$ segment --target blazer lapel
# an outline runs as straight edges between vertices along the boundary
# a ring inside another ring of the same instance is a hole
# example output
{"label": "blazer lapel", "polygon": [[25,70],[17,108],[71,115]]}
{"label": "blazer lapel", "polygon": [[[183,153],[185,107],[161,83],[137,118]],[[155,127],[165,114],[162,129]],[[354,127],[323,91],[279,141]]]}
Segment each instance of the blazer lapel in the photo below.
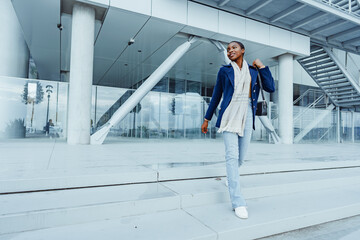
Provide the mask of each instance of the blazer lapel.
{"label": "blazer lapel", "polygon": [[226,73],[233,87],[234,87],[234,71],[230,63],[229,65],[225,65]]}

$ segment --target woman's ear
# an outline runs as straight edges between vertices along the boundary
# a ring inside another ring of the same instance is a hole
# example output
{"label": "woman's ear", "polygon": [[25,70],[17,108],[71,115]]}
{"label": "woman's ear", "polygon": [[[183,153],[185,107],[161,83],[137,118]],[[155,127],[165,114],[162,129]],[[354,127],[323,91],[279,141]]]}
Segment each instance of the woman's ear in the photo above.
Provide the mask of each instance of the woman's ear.
{"label": "woman's ear", "polygon": [[245,49],[241,49],[242,54],[246,53],[245,52]]}

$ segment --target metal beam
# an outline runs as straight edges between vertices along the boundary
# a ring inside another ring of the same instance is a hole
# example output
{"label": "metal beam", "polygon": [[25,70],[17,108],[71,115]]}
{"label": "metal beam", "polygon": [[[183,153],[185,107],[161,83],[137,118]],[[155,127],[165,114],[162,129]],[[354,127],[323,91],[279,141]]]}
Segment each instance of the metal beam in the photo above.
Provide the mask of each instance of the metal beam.
{"label": "metal beam", "polygon": [[218,4],[219,7],[223,7],[224,6],[229,2],[231,1],[229,0],[223,0],[222,2]]}
{"label": "metal beam", "polygon": [[344,31],[342,31],[338,33],[332,35],[328,37],[327,36],[327,41],[330,41],[335,39],[339,37],[341,37],[347,34],[355,32],[360,31],[360,26],[356,26],[358,27],[354,27],[350,29],[348,29]]}
{"label": "metal beam", "polygon": [[221,42],[209,39],[210,42],[215,45],[219,52],[221,52],[223,55],[223,60],[225,65],[230,64],[231,61],[230,60],[227,55],[227,50]]}
{"label": "metal beam", "polygon": [[342,42],[342,44],[347,45],[352,44],[352,43],[360,41],[360,37],[356,37],[349,40],[345,40],[347,41]]}
{"label": "metal beam", "polygon": [[306,6],[306,5],[301,3],[297,3],[292,6],[284,10],[270,18],[270,22],[274,22],[279,20],[297,11]]}
{"label": "metal beam", "polygon": [[261,0],[257,2],[246,10],[246,15],[250,15],[254,13],[271,2],[274,0],[269,0],[263,1]]}
{"label": "metal beam", "polygon": [[143,84],[137,89],[119,109],[115,112],[108,122],[104,124],[101,128],[92,135],[91,134],[90,140],[91,144],[102,144],[105,139],[111,128],[123,119],[143,98],[163,77],[178,61],[188,50],[191,46],[198,38],[196,37],[192,37],[187,41],[175,49],[175,51],[155,70]]}
{"label": "metal beam", "polygon": [[338,19],[340,20],[337,20],[331,23],[326,24],[323,26],[315,29],[311,31],[310,30],[310,35],[313,35],[318,34],[324,31],[334,28],[343,24],[347,23],[348,22],[342,19]]}
{"label": "metal beam", "polygon": [[331,6],[328,4],[320,1],[308,0],[297,0],[297,1],[316,8],[322,11],[324,11],[332,14],[333,15],[337,16],[347,21],[353,22],[354,23],[358,25],[360,25],[360,18],[355,16],[355,15],[350,14]]}
{"label": "metal beam", "polygon": [[295,29],[303,26],[309,23],[318,19],[319,18],[324,16],[328,14],[328,13],[323,12],[319,12],[306,18],[297,22],[292,25],[291,26],[292,29]]}

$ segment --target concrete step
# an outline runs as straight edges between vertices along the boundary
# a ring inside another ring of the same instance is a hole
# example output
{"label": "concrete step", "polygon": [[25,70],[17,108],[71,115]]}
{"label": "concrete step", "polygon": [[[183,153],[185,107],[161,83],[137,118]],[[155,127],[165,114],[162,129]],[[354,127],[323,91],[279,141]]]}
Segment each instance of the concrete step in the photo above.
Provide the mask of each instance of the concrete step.
{"label": "concrete step", "polygon": [[[174,180],[208,178],[226,176],[225,162],[208,162],[203,164],[191,163],[183,163],[179,164],[169,163],[160,164],[145,166],[128,166],[105,168],[80,169],[61,171],[62,170],[32,171],[24,174],[20,173],[16,175],[9,175],[5,173],[0,176],[0,194],[7,193],[15,193],[31,191],[66,189],[100,186],[105,186],[136,183],[144,183]],[[254,165],[246,164],[240,169],[240,174],[247,175],[270,173],[328,169],[354,167],[360,167],[360,161],[354,161],[350,160],[342,161],[338,160],[334,161],[293,162],[292,162],[284,159],[284,163],[258,164]]]}
{"label": "concrete step", "polygon": [[[224,179],[216,178],[178,181],[172,181],[157,183],[123,185],[119,186],[103,187],[28,193],[0,195],[0,234],[6,234],[82,223],[138,215],[144,215],[162,211],[166,211],[226,202],[229,206],[229,196],[228,191],[224,184]],[[292,172],[268,174],[241,176],[244,195],[249,200],[267,197],[280,196],[301,192],[321,190],[329,188],[341,188],[355,184],[360,184],[360,168],[346,168],[342,169]]]}
{"label": "concrete step", "polygon": [[25,232],[0,236],[3,239],[20,240],[24,239],[29,240],[50,239],[54,240],[75,239],[79,240],[87,239],[165,239],[254,239],[273,235],[344,218],[360,214],[360,184],[349,184],[345,186],[312,191],[308,191],[275,196],[252,199],[248,200],[249,219],[243,220],[236,217],[229,203],[220,203],[179,209],[142,215],[125,217],[88,223],[65,226]]}

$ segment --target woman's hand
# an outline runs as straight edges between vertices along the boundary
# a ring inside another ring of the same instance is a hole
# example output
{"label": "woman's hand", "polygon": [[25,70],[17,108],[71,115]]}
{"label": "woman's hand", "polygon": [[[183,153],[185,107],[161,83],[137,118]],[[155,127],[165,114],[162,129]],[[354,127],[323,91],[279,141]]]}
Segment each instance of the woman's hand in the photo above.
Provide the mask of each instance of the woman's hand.
{"label": "woman's hand", "polygon": [[205,119],[201,127],[201,131],[205,134],[208,132],[208,128],[207,130],[208,126],[208,121],[206,120]]}
{"label": "woman's hand", "polygon": [[253,66],[259,68],[260,68],[260,69],[265,67],[263,63],[258,59],[255,59],[253,62]]}

